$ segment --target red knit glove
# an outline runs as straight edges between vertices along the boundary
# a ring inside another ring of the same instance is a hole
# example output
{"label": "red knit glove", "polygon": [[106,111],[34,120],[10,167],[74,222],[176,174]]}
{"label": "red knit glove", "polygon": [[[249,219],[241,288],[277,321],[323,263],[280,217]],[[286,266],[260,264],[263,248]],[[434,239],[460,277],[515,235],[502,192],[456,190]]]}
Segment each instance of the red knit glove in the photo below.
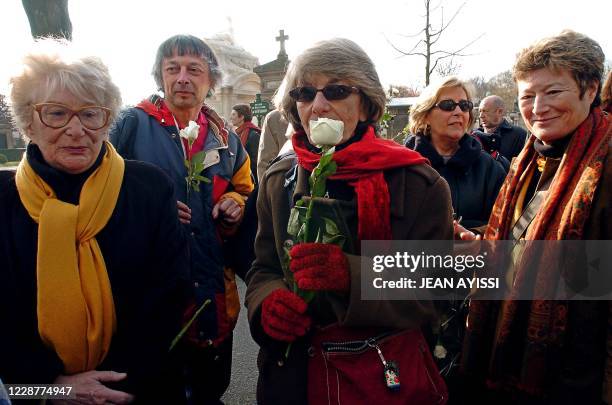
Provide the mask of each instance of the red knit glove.
{"label": "red knit glove", "polygon": [[305,335],[311,324],[311,319],[309,315],[305,314],[307,307],[306,302],[300,297],[291,291],[282,289],[276,289],[262,301],[261,323],[266,334],[274,339],[288,342],[292,342],[299,337]]}
{"label": "red knit glove", "polygon": [[303,290],[324,290],[347,291],[350,285],[350,280],[349,267],[347,258],[339,246],[331,244],[317,243],[302,243],[294,246],[290,252],[290,269],[294,274],[294,278],[299,288]]}

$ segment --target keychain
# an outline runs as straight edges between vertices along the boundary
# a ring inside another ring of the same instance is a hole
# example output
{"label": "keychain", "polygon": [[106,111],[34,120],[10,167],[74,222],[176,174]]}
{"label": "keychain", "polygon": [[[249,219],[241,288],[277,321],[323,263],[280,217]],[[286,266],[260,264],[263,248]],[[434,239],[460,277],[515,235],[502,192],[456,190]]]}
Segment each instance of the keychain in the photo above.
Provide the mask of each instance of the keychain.
{"label": "keychain", "polygon": [[381,360],[384,367],[384,377],[386,385],[390,390],[395,391],[399,390],[400,388],[399,369],[397,365],[394,361],[386,361],[379,346],[375,344],[375,340],[372,339],[367,342],[368,345],[376,350]]}

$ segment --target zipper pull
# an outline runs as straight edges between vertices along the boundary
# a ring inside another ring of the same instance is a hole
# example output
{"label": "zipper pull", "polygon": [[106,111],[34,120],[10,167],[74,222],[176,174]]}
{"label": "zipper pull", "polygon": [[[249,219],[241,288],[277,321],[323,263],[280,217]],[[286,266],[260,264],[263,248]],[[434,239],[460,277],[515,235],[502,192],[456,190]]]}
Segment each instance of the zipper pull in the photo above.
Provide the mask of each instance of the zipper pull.
{"label": "zipper pull", "polygon": [[396,391],[400,389],[399,369],[394,361],[386,361],[380,348],[376,343],[374,339],[370,339],[366,342],[368,346],[374,348],[377,352],[382,362],[384,369],[384,378],[387,388],[393,391]]}

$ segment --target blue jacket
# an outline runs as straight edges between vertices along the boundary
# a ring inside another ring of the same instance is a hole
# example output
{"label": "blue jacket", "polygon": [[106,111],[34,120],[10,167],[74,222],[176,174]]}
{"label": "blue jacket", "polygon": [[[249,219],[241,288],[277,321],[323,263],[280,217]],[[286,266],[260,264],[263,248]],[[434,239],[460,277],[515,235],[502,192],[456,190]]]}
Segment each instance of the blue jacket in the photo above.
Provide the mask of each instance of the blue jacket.
{"label": "blue jacket", "polygon": [[[483,143],[483,147],[487,152],[491,153],[492,150],[496,150],[510,161],[519,154],[525,144],[527,137],[527,131],[520,127],[512,125],[504,118],[493,134],[485,134],[482,127],[478,128],[479,133],[479,137]],[[487,137],[493,137],[498,136],[499,140],[495,146],[488,146],[493,142],[487,142]]]}
{"label": "blue jacket", "polygon": [[168,174],[175,184],[175,195],[177,200],[185,202],[191,209],[191,223],[187,225],[190,236],[191,273],[195,302],[191,312],[207,299],[213,304],[200,313],[196,327],[188,336],[199,341],[203,344],[218,343],[231,333],[238,315],[239,303],[233,275],[224,266],[222,239],[234,230],[214,221],[211,214],[213,206],[222,199],[233,198],[243,207],[246,198],[253,188],[249,159],[236,134],[224,128],[223,122],[214,111],[205,106],[201,109],[206,115],[209,122],[209,128],[204,147],[206,153],[205,168],[202,175],[209,179],[210,183],[200,183],[200,192],[192,191],[187,202],[186,181],[187,172],[184,162],[184,154],[177,128],[174,123],[162,121],[153,106],[160,106],[161,99],[154,96],[144,109],[137,107],[124,111],[111,131],[110,140],[124,158],[149,162],[159,167]]}

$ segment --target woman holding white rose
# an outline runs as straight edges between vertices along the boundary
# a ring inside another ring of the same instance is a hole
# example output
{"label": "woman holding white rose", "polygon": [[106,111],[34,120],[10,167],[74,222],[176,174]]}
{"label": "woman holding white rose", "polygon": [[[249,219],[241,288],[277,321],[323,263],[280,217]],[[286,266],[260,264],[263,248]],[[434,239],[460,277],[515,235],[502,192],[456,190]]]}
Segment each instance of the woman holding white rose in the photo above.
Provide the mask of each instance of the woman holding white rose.
{"label": "woman holding white rose", "polygon": [[[421,301],[361,301],[360,242],[365,240],[452,239],[452,229],[450,194],[446,183],[419,154],[376,135],[376,124],[384,112],[385,95],[372,62],[359,46],[347,39],[334,39],[317,43],[298,57],[292,64],[285,79],[286,85],[280,108],[296,130],[292,138],[295,155],[289,155],[269,167],[261,182],[257,205],[259,228],[255,244],[256,258],[249,274],[246,300],[252,336],[260,346],[258,403],[326,403],[324,390],[327,382],[316,378],[325,378],[308,359],[319,359],[310,347],[331,331],[339,336],[372,336],[392,330],[408,331],[421,340],[420,327],[434,316],[433,304]],[[336,226],[347,233],[343,237],[348,241],[343,248],[331,243],[309,243],[287,244],[290,210],[299,199],[310,200],[309,176],[319,162],[323,150],[335,144],[333,160],[338,167],[326,183],[325,198],[314,198],[315,212],[336,212]],[[384,386],[383,367],[378,363],[379,370],[373,380],[358,381],[360,386],[351,385],[348,393],[340,389],[333,393],[349,401],[357,395],[363,402],[382,389],[384,394],[398,387],[395,398],[411,399],[407,382],[399,387]],[[427,388],[432,400],[445,400],[445,388],[439,385],[436,370],[428,370],[434,378]],[[290,257],[289,265],[285,266],[285,247]],[[385,365],[385,377],[395,370],[387,370],[390,362]],[[315,295],[310,302],[306,302],[305,295]]]}

